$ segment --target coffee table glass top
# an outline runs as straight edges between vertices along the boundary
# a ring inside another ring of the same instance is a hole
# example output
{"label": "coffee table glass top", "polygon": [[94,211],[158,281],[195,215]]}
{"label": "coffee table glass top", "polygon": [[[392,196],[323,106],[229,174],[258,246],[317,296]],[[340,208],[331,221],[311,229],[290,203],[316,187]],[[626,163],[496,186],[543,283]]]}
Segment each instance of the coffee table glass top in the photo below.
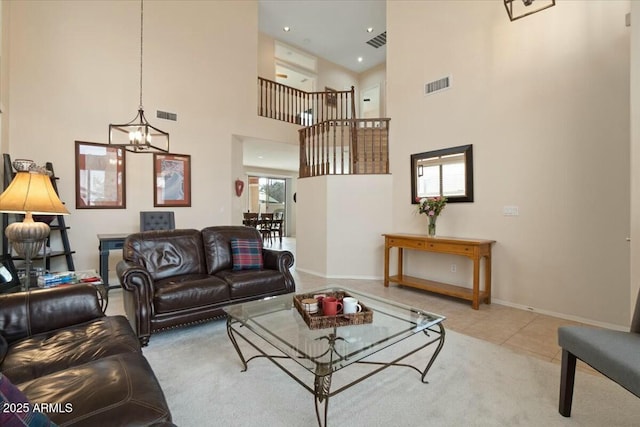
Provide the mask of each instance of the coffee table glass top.
{"label": "coffee table glass top", "polygon": [[[316,329],[309,328],[293,303],[294,293],[229,306],[224,309],[231,319],[229,325],[237,333],[242,333],[242,327],[246,327],[267,343],[291,358],[310,371],[317,374],[319,367],[330,372],[335,371],[356,362],[392,345],[422,332],[428,333],[430,328],[442,322],[445,317],[347,288],[338,286],[308,291],[304,293],[322,294],[339,291],[343,291],[356,298],[373,311],[373,323]],[[254,341],[253,345],[258,345],[265,351],[264,345]]]}

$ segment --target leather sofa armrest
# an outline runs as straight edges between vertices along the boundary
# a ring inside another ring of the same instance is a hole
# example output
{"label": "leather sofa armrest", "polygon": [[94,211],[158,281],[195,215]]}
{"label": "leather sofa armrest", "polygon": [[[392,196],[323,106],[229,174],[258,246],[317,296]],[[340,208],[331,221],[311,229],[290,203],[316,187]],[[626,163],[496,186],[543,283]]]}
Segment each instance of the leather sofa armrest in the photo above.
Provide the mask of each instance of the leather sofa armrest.
{"label": "leather sofa armrest", "polygon": [[124,290],[124,306],[127,317],[140,341],[143,346],[147,345],[151,332],[151,317],[153,312],[152,301],[154,296],[153,283],[153,279],[147,270],[142,265],[125,260],[120,260],[116,266],[117,275]]}
{"label": "leather sofa armrest", "polygon": [[295,283],[289,269],[294,265],[294,255],[289,251],[281,251],[269,249],[263,249],[263,264],[265,269],[277,270],[284,274],[285,278],[285,285],[289,292],[295,292]]}
{"label": "leather sofa armrest", "polygon": [[105,316],[102,312],[95,287],[89,284],[80,284],[44,289],[0,295],[0,332],[9,343],[22,338],[90,321]]}

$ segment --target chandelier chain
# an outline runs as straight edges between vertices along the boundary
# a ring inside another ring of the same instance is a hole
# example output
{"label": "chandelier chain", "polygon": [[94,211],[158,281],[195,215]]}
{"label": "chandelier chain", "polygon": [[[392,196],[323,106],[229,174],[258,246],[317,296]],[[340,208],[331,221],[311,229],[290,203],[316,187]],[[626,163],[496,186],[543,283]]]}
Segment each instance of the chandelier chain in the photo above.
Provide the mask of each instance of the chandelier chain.
{"label": "chandelier chain", "polygon": [[143,13],[144,15],[143,6],[143,0],[141,0],[140,29],[140,83],[139,81],[140,86],[140,90],[139,109],[143,109],[142,97],[143,81],[143,21]]}

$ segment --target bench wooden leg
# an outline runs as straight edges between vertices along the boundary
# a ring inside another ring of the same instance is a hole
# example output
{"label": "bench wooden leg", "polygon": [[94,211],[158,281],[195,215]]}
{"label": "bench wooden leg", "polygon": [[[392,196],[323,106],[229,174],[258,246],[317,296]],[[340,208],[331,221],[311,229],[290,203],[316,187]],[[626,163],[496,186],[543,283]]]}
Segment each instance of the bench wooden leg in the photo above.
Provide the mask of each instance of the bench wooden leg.
{"label": "bench wooden leg", "polygon": [[562,350],[561,377],[559,401],[559,413],[565,417],[570,417],[571,413],[572,401],[574,385],[576,364],[576,356],[564,349]]}

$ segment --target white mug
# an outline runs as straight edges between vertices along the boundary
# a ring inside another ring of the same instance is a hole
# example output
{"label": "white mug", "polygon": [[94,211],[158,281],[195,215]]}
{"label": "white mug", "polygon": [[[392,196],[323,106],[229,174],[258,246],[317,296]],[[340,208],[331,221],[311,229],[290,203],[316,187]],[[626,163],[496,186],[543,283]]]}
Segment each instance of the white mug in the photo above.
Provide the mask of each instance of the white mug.
{"label": "white mug", "polygon": [[311,314],[314,314],[318,312],[318,301],[314,298],[309,298],[301,300],[301,303],[305,311]]}
{"label": "white mug", "polygon": [[354,314],[360,312],[362,309],[361,305],[359,304],[357,299],[352,297],[345,297],[342,299],[343,305],[343,313],[346,314]]}

